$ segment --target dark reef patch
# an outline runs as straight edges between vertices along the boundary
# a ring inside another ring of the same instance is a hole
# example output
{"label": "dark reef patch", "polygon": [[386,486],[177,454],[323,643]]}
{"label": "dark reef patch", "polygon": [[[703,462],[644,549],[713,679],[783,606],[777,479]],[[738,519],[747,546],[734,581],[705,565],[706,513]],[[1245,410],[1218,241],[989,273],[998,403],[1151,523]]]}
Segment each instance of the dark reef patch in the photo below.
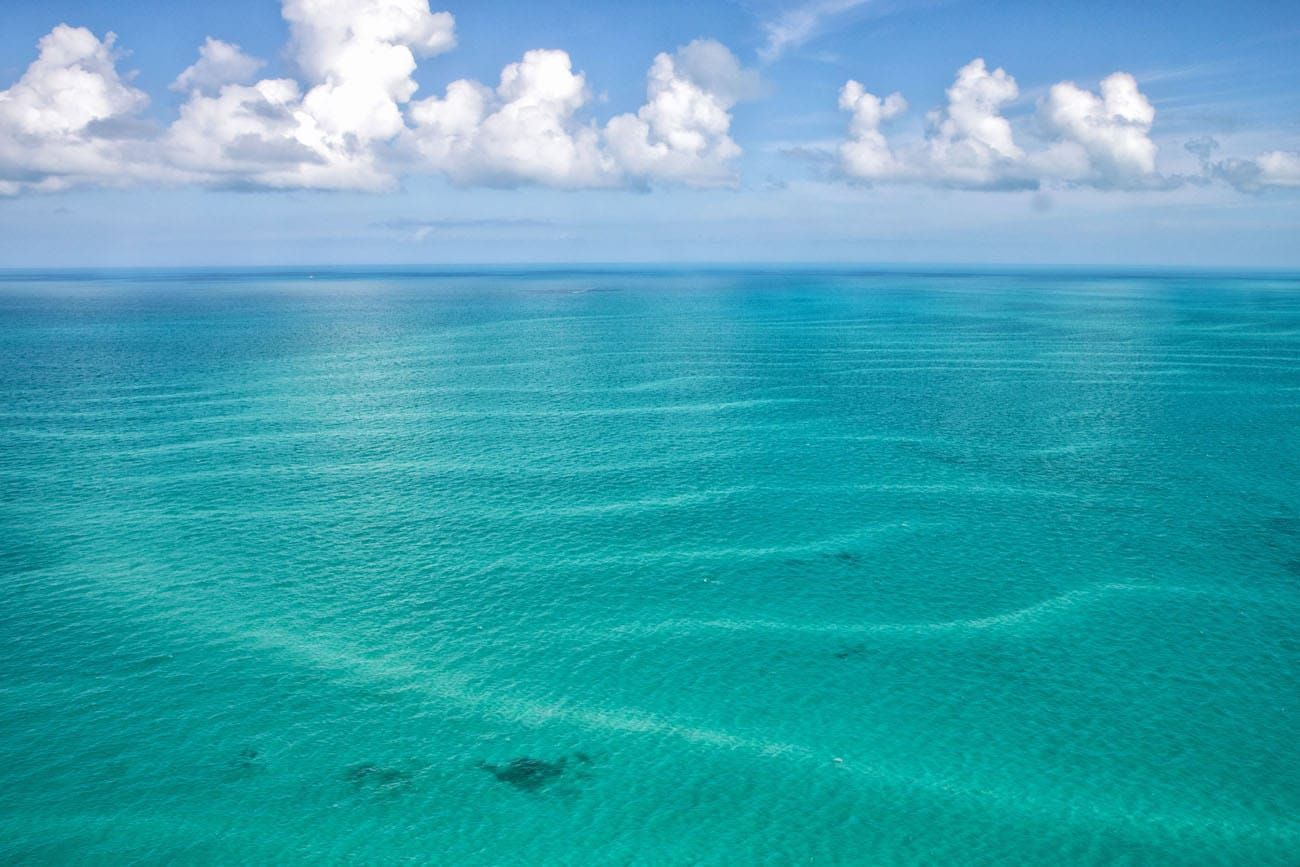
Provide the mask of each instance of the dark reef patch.
{"label": "dark reef patch", "polygon": [[835,659],[845,660],[861,656],[865,654],[867,649],[865,644],[854,644],[842,648],[834,653]]}
{"label": "dark reef patch", "polygon": [[350,767],[345,773],[345,779],[358,789],[393,790],[401,789],[409,786],[412,780],[411,774],[398,768],[381,766],[373,763],[364,763]]}
{"label": "dark reef patch", "polygon": [[1289,516],[1277,516],[1270,518],[1267,523],[1270,529],[1276,533],[1291,536],[1300,536],[1300,518]]}
{"label": "dark reef patch", "polygon": [[489,772],[499,781],[510,785],[523,791],[534,792],[561,777],[564,773],[567,760],[563,757],[554,762],[524,756],[514,759],[504,765],[500,765],[484,762],[478,763],[480,768]]}
{"label": "dark reef patch", "polygon": [[[590,775],[586,768],[594,764],[591,756],[584,752],[575,752],[572,756],[574,763],[570,764],[568,756],[552,761],[525,756],[518,757],[503,764],[480,762],[476,766],[492,774],[496,780],[526,792],[537,792],[557,782],[570,771],[579,779],[588,779]],[[575,768],[575,764],[583,767]]]}
{"label": "dark reef patch", "polygon": [[266,770],[266,765],[260,757],[260,751],[252,747],[244,747],[233,757],[229,761],[227,767],[228,775],[233,779],[241,778],[248,775],[258,773]]}

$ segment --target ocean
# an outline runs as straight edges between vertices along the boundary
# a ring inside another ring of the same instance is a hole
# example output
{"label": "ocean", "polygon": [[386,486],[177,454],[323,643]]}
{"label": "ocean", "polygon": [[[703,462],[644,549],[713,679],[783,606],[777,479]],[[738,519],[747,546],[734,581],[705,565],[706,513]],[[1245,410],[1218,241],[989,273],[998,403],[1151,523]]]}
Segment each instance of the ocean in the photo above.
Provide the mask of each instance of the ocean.
{"label": "ocean", "polygon": [[0,283],[0,861],[11,863],[865,864],[1295,864],[1300,862],[1300,276],[1220,272],[942,271],[791,269],[504,269],[5,273]]}

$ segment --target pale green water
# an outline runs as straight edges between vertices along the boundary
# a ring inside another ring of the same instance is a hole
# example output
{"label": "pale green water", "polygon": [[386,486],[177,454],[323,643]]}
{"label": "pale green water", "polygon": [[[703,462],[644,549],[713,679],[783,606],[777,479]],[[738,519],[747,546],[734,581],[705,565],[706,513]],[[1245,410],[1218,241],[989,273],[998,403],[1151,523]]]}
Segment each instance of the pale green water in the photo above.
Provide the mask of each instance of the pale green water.
{"label": "pale green water", "polygon": [[623,273],[130,275],[0,281],[0,861],[43,863],[412,861],[452,864],[1298,864],[1300,854],[1300,280],[1222,276]]}

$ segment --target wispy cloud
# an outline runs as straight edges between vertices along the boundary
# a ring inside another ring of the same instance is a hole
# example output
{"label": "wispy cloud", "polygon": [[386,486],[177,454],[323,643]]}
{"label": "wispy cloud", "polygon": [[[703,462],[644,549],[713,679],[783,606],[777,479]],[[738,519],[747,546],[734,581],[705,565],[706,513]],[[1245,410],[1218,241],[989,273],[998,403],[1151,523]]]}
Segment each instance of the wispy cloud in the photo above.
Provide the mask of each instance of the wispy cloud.
{"label": "wispy cloud", "polygon": [[436,219],[398,219],[372,223],[373,227],[395,231],[411,241],[423,241],[441,234],[480,230],[501,230],[530,229],[550,227],[554,225],[551,221],[519,218],[500,218],[454,219],[434,218]]}
{"label": "wispy cloud", "polygon": [[373,224],[373,226],[398,230],[424,228],[492,228],[539,227],[552,225],[552,221],[518,218],[482,218],[478,219],[401,219],[385,221]]}
{"label": "wispy cloud", "polygon": [[788,9],[773,18],[761,23],[768,40],[758,53],[767,63],[776,60],[788,50],[801,46],[819,34],[828,20],[867,4],[871,0],[813,0]]}

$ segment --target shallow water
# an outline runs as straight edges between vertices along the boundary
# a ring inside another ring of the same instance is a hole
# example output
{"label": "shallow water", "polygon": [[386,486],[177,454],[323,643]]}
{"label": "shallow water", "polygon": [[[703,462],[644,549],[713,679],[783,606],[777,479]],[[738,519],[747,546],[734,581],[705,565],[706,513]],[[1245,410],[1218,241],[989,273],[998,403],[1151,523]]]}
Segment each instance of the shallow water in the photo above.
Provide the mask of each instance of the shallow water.
{"label": "shallow water", "polygon": [[1300,279],[1224,275],[504,271],[493,273],[126,273],[0,277],[0,860],[42,863],[412,861],[449,863],[1296,864],[1300,839]]}

